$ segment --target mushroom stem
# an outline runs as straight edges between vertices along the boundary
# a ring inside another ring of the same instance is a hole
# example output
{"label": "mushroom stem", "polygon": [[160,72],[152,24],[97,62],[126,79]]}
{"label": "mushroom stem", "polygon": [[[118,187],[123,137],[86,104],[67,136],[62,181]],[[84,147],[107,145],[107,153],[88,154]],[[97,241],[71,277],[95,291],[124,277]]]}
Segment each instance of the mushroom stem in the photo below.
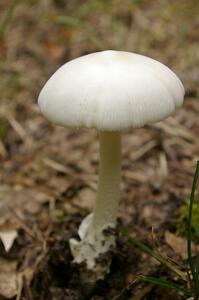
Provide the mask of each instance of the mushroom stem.
{"label": "mushroom stem", "polygon": [[94,211],[91,229],[96,233],[107,227],[108,225],[115,226],[116,222],[118,208],[119,202],[120,189],[121,167],[121,132],[100,132],[100,157],[99,180],[97,194],[96,205]]}
{"label": "mushroom stem", "polygon": [[105,229],[114,228],[116,224],[117,213],[119,201],[119,192],[121,168],[121,132],[100,132],[100,160],[99,181],[97,193],[96,205],[93,214],[88,215],[82,222],[78,230],[80,241],[74,239],[70,239],[70,247],[75,262],[80,264],[84,262],[85,269],[82,264],[82,277],[84,281],[93,281],[104,278],[105,274],[109,271],[110,260],[105,263],[103,254],[109,255],[108,254],[111,248],[115,246],[115,235],[110,231],[105,233]]}

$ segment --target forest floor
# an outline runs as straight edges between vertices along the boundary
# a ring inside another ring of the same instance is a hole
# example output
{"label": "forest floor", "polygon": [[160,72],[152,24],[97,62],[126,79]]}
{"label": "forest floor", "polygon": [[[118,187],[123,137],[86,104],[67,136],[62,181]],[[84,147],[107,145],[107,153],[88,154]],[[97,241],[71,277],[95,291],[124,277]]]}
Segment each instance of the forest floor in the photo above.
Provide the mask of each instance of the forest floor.
{"label": "forest floor", "polygon": [[[189,197],[196,163],[199,153],[199,87],[198,83],[199,73],[199,4],[198,0],[180,1],[146,0],[126,1],[112,0],[108,1],[90,0],[55,1],[51,0],[12,1],[0,0],[0,76],[0,219],[0,299],[49,300],[107,300],[143,300],[189,299],[177,291],[136,280],[138,275],[148,275],[167,280],[186,288],[189,283],[183,278],[188,268],[185,230],[186,202]],[[37,97],[43,85],[52,73],[63,63],[77,56],[105,49],[114,49],[138,52],[161,61],[174,70],[184,83],[186,90],[185,104],[173,116],[164,121],[143,128],[129,130],[123,133],[121,201],[118,216],[118,223],[128,231],[124,236],[118,228],[117,241],[117,248],[113,255],[111,270],[106,279],[90,289],[81,285],[77,267],[73,265],[68,245],[69,238],[76,235],[78,226],[83,218],[92,210],[95,200],[98,175],[98,133],[94,130],[74,130],[58,127],[48,123],[40,113],[37,104]],[[135,246],[134,239],[144,242],[165,258],[170,257],[168,265],[161,263]],[[196,235],[194,253],[197,253],[199,239]]]}

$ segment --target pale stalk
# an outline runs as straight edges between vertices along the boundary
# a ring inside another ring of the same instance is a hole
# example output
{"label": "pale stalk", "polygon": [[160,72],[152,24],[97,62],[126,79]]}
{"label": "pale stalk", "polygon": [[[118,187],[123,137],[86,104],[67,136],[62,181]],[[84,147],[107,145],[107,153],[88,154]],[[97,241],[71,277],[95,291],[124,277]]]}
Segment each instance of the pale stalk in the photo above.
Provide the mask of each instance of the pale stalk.
{"label": "pale stalk", "polygon": [[116,221],[117,215],[120,196],[120,190],[121,168],[121,132],[100,132],[100,157],[99,176],[99,180],[97,192],[96,203],[93,215],[93,219],[90,228],[92,232],[98,232],[105,228],[109,225],[116,226]]}
{"label": "pale stalk", "polygon": [[115,236],[111,231],[104,232],[110,228],[114,228],[116,224],[117,214],[119,202],[121,169],[121,133],[117,132],[100,132],[100,156],[99,179],[96,203],[93,214],[87,216],[82,222],[79,228],[78,232],[81,240],[70,239],[70,245],[73,256],[76,263],[85,263],[86,268],[90,272],[87,274],[83,268],[82,275],[84,280],[88,280],[87,276],[90,278],[89,280],[103,279],[105,275],[109,270],[111,259],[108,263],[104,264],[103,255],[101,254],[108,254],[111,249],[115,246]]}

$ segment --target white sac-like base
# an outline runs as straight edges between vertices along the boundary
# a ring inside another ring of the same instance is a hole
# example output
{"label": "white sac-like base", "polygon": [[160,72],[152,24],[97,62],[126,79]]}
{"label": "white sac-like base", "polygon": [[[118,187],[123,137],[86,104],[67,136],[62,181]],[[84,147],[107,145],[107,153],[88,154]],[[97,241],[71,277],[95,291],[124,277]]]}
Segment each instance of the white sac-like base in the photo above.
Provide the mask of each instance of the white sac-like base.
{"label": "white sac-like base", "polygon": [[93,218],[93,214],[89,214],[82,222],[79,228],[78,233],[80,238],[80,242],[75,239],[70,239],[69,243],[72,254],[74,258],[74,262],[79,264],[84,263],[86,270],[91,273],[91,278],[94,274],[95,280],[102,279],[109,271],[110,264],[111,260],[110,258],[104,255],[105,254],[115,247],[115,239],[112,228],[113,229],[115,228],[114,224],[109,224],[104,227],[100,232],[94,234],[88,229],[92,228],[91,223]]}

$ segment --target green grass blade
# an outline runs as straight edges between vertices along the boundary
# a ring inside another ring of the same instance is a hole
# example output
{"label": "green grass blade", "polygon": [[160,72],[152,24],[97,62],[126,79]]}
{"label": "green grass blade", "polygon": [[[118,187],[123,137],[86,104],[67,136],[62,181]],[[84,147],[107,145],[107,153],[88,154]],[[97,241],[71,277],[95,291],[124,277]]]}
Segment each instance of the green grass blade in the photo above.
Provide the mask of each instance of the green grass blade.
{"label": "green grass blade", "polygon": [[161,263],[166,266],[174,272],[182,279],[185,281],[187,281],[187,277],[185,273],[180,270],[177,266],[170,261],[165,258],[148,246],[142,242],[136,239],[129,235],[128,230],[120,226],[119,229],[122,235],[127,237],[130,243],[131,243],[145,253],[154,258]]}
{"label": "green grass blade", "polygon": [[188,290],[166,280],[163,280],[152,276],[148,276],[140,275],[138,278],[139,280],[150,283],[165,287],[170,288],[168,289],[173,289],[177,291],[181,292],[186,296],[192,296],[192,293]]}
{"label": "green grass blade", "polygon": [[190,198],[189,208],[188,212],[187,237],[187,244],[188,258],[191,271],[193,278],[194,285],[195,287],[195,292],[198,299],[199,296],[199,281],[197,269],[193,262],[192,249],[191,245],[192,239],[191,235],[192,225],[192,217],[193,207],[195,196],[195,191],[196,189],[199,176],[199,161],[197,161],[196,169],[195,172],[193,180],[192,188]]}

